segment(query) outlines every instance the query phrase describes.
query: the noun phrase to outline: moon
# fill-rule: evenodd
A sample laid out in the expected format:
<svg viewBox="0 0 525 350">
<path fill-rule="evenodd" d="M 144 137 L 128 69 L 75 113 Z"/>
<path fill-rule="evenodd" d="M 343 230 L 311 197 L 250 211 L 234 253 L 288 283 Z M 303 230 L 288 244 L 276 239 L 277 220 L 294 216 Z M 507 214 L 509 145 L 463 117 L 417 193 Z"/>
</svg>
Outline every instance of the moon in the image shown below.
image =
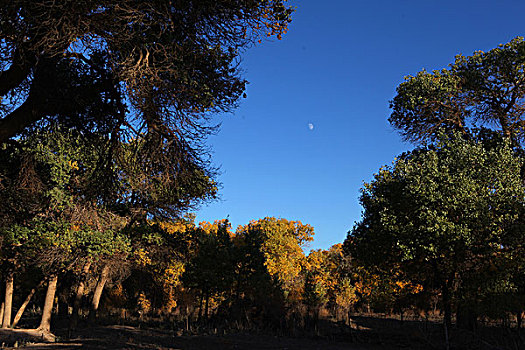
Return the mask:
<svg viewBox="0 0 525 350">
<path fill-rule="evenodd" d="M 314 125 L 311 123 L 309 123 L 308 126 L 309 130 L 313 130 L 314 129 Z"/>
</svg>

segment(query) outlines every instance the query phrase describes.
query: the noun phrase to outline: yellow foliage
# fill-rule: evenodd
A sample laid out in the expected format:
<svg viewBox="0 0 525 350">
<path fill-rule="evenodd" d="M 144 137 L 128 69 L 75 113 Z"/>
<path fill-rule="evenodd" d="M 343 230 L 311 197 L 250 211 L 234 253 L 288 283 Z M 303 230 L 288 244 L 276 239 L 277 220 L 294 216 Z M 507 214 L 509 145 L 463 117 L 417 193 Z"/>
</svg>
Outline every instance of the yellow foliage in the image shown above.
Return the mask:
<svg viewBox="0 0 525 350">
<path fill-rule="evenodd" d="M 216 220 L 212 223 L 205 221 L 200 222 L 198 227 L 208 234 L 212 234 L 216 235 L 219 230 L 219 228 L 225 225 L 226 225 L 226 230 L 231 238 L 234 234 L 232 231 L 231 225 L 227 219 L 222 219 L 220 220 Z"/>
<path fill-rule="evenodd" d="M 181 261 L 176 260 L 172 260 L 167 267 L 162 274 L 162 279 L 166 285 L 178 286 L 180 283 L 180 279 L 185 271 L 185 263 Z"/>
<path fill-rule="evenodd" d="M 71 169 L 75 170 L 79 170 L 79 167 L 77 161 L 70 161 L 72 160 L 68 161 L 68 165 L 69 165 Z"/>
<path fill-rule="evenodd" d="M 138 306 L 140 310 L 141 310 L 145 313 L 149 313 L 151 310 L 151 302 L 142 291 L 139 295 L 138 300 Z"/>
<path fill-rule="evenodd" d="M 194 219 L 194 214 L 188 214 L 183 218 L 178 220 L 167 222 L 156 222 L 160 227 L 162 229 L 171 235 L 185 234 L 191 231 L 195 228 Z"/>
<path fill-rule="evenodd" d="M 301 273 L 305 264 L 305 257 L 302 247 L 306 242 L 313 240 L 314 231 L 312 226 L 303 224 L 299 221 L 290 221 L 281 218 L 268 217 L 252 221 L 247 225 L 238 227 L 237 232 L 238 239 L 242 241 L 246 237 L 252 236 L 257 238 L 260 243 L 260 250 L 264 257 L 264 265 L 270 276 L 279 282 L 289 299 L 297 300 L 301 298 L 298 294 L 302 287 L 302 277 Z"/>
<path fill-rule="evenodd" d="M 165 309 L 169 312 L 170 312 L 175 308 L 178 306 L 177 301 L 175 293 L 173 291 L 174 289 L 170 287 L 164 289 L 167 291 L 166 296 Z"/>
<path fill-rule="evenodd" d="M 336 304 L 346 309 L 347 309 L 352 305 L 356 303 L 359 299 L 356 292 L 357 288 L 351 285 L 349 280 L 345 281 L 342 281 L 336 294 L 335 298 Z"/>
<path fill-rule="evenodd" d="M 150 257 L 147 255 L 149 255 L 148 252 L 141 248 L 136 251 L 135 252 L 135 260 L 138 265 L 144 267 L 152 265 L 152 261 Z"/>
<path fill-rule="evenodd" d="M 108 292 L 107 296 L 113 306 L 122 306 L 126 304 L 127 300 L 126 294 L 124 289 L 121 283 L 116 284 L 118 285 L 113 286 Z"/>
<path fill-rule="evenodd" d="M 348 271 L 344 269 L 345 259 L 342 248 L 342 244 L 336 244 L 328 250 L 317 250 L 311 251 L 307 258 L 305 266 L 305 273 L 308 275 L 307 282 L 310 286 L 311 293 L 315 293 L 320 294 L 316 296 L 318 300 L 329 300 L 346 309 L 358 301 L 357 290 L 364 287 L 358 283 L 354 286 L 351 280 L 347 275 Z"/>
</svg>

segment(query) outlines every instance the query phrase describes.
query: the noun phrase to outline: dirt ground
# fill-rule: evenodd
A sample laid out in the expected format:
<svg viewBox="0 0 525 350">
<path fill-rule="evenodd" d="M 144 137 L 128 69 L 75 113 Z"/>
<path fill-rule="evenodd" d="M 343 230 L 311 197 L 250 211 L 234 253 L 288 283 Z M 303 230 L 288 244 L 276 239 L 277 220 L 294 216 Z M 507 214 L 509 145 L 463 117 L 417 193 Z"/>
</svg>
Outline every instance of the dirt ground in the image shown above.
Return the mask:
<svg viewBox="0 0 525 350">
<path fill-rule="evenodd" d="M 306 332 L 292 337 L 287 337 L 264 334 L 233 333 L 220 335 L 209 334 L 189 335 L 179 331 L 150 328 L 143 326 L 110 325 L 93 327 L 83 327 L 77 330 L 72 337 L 68 338 L 67 327 L 57 327 L 55 343 L 44 343 L 36 330 L 0 330 L 0 344 L 2 349 L 10 349 L 16 347 L 20 349 L 46 350 L 73 349 L 183 349 L 252 350 L 273 349 L 290 350 L 294 349 L 309 350 L 319 349 L 348 350 L 413 349 L 444 349 L 442 325 L 436 322 L 412 321 L 401 322 L 394 319 L 371 317 L 357 317 L 352 319 L 351 327 L 327 321 L 320 324 L 316 334 Z M 452 348 L 456 350 L 463 349 L 485 350 L 502 349 L 525 349 L 524 344 L 513 341 L 504 333 L 510 331 L 492 327 L 476 333 L 455 330 L 451 336 Z"/>
<path fill-rule="evenodd" d="M 177 335 L 173 332 L 149 329 L 143 329 L 136 327 L 115 325 L 82 329 L 73 339 L 65 340 L 58 337 L 56 343 L 28 343 L 18 349 L 46 350 L 73 349 L 177 349 L 215 349 L 219 350 L 234 349 L 248 349 L 252 350 L 267 349 L 297 349 L 312 350 L 316 349 L 353 350 L 364 350 L 387 349 L 376 345 L 352 344 L 344 341 L 319 337 L 310 339 L 281 337 L 266 335 L 230 334 L 221 336 L 211 335 Z M 6 335 L 5 331 L 0 337 Z M 17 334 L 23 332 L 19 330 Z"/>
</svg>

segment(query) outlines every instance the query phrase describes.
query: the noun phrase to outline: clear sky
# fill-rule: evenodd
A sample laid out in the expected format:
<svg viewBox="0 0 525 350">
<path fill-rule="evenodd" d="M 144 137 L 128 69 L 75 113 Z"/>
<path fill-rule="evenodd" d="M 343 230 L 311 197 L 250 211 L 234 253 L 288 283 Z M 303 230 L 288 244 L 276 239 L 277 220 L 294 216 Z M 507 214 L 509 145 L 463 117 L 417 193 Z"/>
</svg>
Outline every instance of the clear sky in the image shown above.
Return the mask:
<svg viewBox="0 0 525 350">
<path fill-rule="evenodd" d="M 428 70 L 444 68 L 453 61 L 456 54 L 470 55 L 474 50 L 488 50 L 517 36 L 525 36 L 525 1 L 401 0 L 352 1 L 347 0 L 304 0 L 291 2 L 297 8 L 288 32 L 281 41 L 266 42 L 247 51 L 242 62 L 245 77 L 250 82 L 246 97 L 233 115 L 222 116 L 222 131 L 208 140 L 214 151 L 213 160 L 222 172 L 218 180 L 222 183 L 221 200 L 204 206 L 197 213 L 197 220 L 213 221 L 228 216 L 234 227 L 265 216 L 275 216 L 310 224 L 315 227 L 315 240 L 309 248 L 327 248 L 333 244 L 342 242 L 355 222 L 360 219 L 359 190 L 382 165 L 391 163 L 394 157 L 414 146 L 403 142 L 395 130 L 388 124 L 389 104 L 404 76 L 414 74 L 424 68 Z"/>
</svg>

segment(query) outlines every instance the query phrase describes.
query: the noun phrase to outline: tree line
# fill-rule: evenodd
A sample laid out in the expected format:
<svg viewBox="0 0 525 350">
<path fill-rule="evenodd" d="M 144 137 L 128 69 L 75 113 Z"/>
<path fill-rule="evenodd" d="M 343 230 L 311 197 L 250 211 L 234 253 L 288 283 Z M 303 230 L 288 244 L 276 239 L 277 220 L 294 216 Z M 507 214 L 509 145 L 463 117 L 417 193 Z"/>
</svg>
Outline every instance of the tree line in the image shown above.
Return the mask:
<svg viewBox="0 0 525 350">
<path fill-rule="evenodd" d="M 520 328 L 523 309 L 523 221 L 524 198 L 521 158 L 510 142 L 496 134 L 487 135 L 480 131 L 470 137 L 454 132 L 437 135 L 437 142 L 401 155 L 391 166 L 382 168 L 362 190 L 363 217 L 350 232 L 344 244 L 337 244 L 327 250 L 304 251 L 315 234 L 312 226 L 296 221 L 270 217 L 255 220 L 234 230 L 227 220 L 196 223 L 192 213 L 172 218 L 157 214 L 134 213 L 131 196 L 161 196 L 171 186 L 146 186 L 125 174 L 139 174 L 132 154 L 126 150 L 136 139 L 122 144 L 121 157 L 111 167 L 116 179 L 113 185 L 117 200 L 102 205 L 90 195 L 95 187 L 106 185 L 91 178 L 105 143 L 88 142 L 74 131 L 57 129 L 41 131 L 2 148 L 2 195 L 4 224 L 0 230 L 1 265 L 3 282 L 2 327 L 16 327 L 30 303 L 40 312 L 39 330 L 50 332 L 52 312 L 67 319 L 73 332 L 79 321 L 95 320 L 103 307 L 103 314 L 132 319 L 157 318 L 175 321 L 183 328 L 213 324 L 234 329 L 268 329 L 284 332 L 315 329 L 320 316 L 349 323 L 352 313 L 375 312 L 403 314 L 410 310 L 434 316 L 442 312 L 447 329 L 451 327 L 453 314 L 459 326 L 475 329 L 478 317 L 508 320 L 512 315 Z M 204 176 L 203 183 L 213 187 L 214 183 Z"/>
<path fill-rule="evenodd" d="M 189 186 L 173 189 L 173 184 L 156 181 L 146 169 L 137 167 L 133 145 L 137 140 L 129 140 L 120 146 L 118 161 L 110 165 L 113 180 L 110 193 L 106 183 L 101 181 L 96 170 L 106 148 L 106 138 L 87 140 L 73 130 L 41 130 L 2 147 L 2 216 L 4 220 L 0 232 L 0 260 L 3 284 L 2 327 L 16 327 L 30 302 L 40 311 L 41 319 L 38 329 L 49 333 L 53 309 L 70 320 L 70 329 L 74 330 L 80 318 L 95 319 L 102 299 L 106 310 L 121 310 L 135 315 L 175 315 L 189 323 L 205 321 L 215 314 L 225 320 L 236 320 L 241 327 L 281 324 L 280 318 L 287 316 L 293 327 L 304 322 L 301 309 L 317 315 L 319 307 L 330 300 L 333 309 L 346 314 L 355 292 L 347 272 L 341 245 L 334 246 L 330 251 L 317 251 L 305 256 L 303 249 L 313 238 L 313 228 L 301 222 L 269 217 L 253 221 L 233 232 L 227 220 L 196 224 L 192 215 L 170 217 L 142 205 L 156 198 L 179 199 L 171 191 L 190 190 Z M 214 191 L 215 183 L 203 175 L 194 176 L 195 193 Z M 105 189 L 104 197 L 98 196 L 100 186 Z"/>
</svg>

